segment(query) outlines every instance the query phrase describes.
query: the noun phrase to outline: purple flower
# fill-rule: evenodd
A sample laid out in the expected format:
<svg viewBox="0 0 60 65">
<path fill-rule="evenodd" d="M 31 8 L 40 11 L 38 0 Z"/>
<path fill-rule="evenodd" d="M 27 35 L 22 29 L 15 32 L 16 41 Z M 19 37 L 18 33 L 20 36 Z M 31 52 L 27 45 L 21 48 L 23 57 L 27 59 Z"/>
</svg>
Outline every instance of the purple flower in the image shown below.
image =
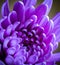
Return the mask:
<svg viewBox="0 0 60 65">
<path fill-rule="evenodd" d="M 53 51 L 57 49 L 58 45 L 58 42 L 60 42 L 60 13 L 57 14 L 54 18 L 50 19 L 49 20 L 48 14 L 51 8 L 52 4 L 52 0 L 43 0 L 45 1 L 36 7 L 34 6 L 36 6 L 36 2 L 38 1 L 34 0 L 24 0 L 15 2 L 14 6 L 12 11 L 10 13 L 8 1 L 9 0 L 5 0 L 7 1 L 3 4 L 1 12 L 2 16 L 2 18 L 0 20 L 0 65 L 6 65 L 4 64 L 9 65 L 56 65 L 54 64 L 58 61 L 60 61 L 60 53 L 53 53 Z"/>
</svg>

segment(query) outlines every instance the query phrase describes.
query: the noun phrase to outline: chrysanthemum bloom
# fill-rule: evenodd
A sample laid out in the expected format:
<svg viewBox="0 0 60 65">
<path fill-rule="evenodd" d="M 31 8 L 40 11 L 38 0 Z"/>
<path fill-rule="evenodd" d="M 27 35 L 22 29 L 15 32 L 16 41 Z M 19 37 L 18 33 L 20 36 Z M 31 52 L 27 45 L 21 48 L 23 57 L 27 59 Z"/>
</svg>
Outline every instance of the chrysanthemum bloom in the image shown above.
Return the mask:
<svg viewBox="0 0 60 65">
<path fill-rule="evenodd" d="M 50 19 L 49 20 L 48 14 L 51 8 L 52 2 L 52 0 L 44 0 L 44 2 L 40 5 L 39 5 L 36 7 L 35 8 L 36 4 L 36 0 L 24 0 L 15 2 L 14 6 L 12 11 L 10 13 L 9 7 L 8 0 L 5 0 L 7 1 L 3 4 L 1 12 L 2 16 L 1 20 L 0 21 L 0 65 L 6 65 L 4 64 L 9 65 L 55 65 L 56 61 L 60 61 L 60 53 L 57 53 L 53 54 L 53 51 L 56 50 L 57 46 L 58 48 L 58 42 L 60 42 L 60 13 L 57 14 L 54 18 Z"/>
</svg>

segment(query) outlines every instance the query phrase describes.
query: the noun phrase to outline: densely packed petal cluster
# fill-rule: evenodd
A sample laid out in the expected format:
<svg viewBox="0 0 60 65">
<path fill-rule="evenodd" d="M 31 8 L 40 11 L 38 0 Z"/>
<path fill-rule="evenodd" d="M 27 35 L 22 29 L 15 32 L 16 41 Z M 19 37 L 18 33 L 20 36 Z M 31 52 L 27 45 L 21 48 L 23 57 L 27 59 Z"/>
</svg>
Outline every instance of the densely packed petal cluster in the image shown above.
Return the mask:
<svg viewBox="0 0 60 65">
<path fill-rule="evenodd" d="M 15 3 L 12 11 L 9 10 L 9 7 L 8 0 L 5 0 L 7 1 L 3 4 L 1 12 L 2 16 L 2 18 L 0 20 L 0 65 L 6 65 L 4 64 L 9 65 L 55 65 L 55 62 L 60 60 L 60 53 L 57 53 L 53 54 L 53 51 L 56 50 L 57 46 L 58 48 L 58 42 L 60 42 L 60 13 L 57 14 L 53 19 L 49 19 L 48 14 L 51 8 L 52 4 L 52 0 L 44 0 L 43 4 L 42 2 L 41 5 L 36 6 L 36 2 L 38 1 L 34 0 L 28 0 L 16 1 Z"/>
</svg>

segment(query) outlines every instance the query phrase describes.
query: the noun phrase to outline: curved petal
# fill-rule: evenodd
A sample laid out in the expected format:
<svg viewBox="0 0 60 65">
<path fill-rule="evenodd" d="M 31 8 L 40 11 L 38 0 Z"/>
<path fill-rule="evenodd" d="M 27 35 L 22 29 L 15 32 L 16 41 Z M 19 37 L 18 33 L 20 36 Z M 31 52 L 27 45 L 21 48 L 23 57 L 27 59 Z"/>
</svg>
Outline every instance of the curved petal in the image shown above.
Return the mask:
<svg viewBox="0 0 60 65">
<path fill-rule="evenodd" d="M 6 50 L 8 47 L 8 45 L 10 38 L 6 38 L 4 41 L 3 45 L 3 49 Z"/>
<path fill-rule="evenodd" d="M 55 51 L 58 47 L 58 42 L 55 42 L 53 47 L 53 51 Z"/>
<path fill-rule="evenodd" d="M 47 4 L 48 5 L 48 9 L 47 14 L 48 14 L 51 8 L 53 1 L 54 0 L 44 0 L 43 4 Z"/>
<path fill-rule="evenodd" d="M 22 0 L 25 6 L 27 7 L 31 5 L 35 5 L 37 1 L 38 0 Z"/>
<path fill-rule="evenodd" d="M 56 41 L 60 42 L 60 29 L 58 28 L 55 32 L 56 37 Z"/>
<path fill-rule="evenodd" d="M 7 64 L 8 65 L 14 65 L 14 58 L 10 55 L 8 55 L 5 60 L 5 61 Z"/>
<path fill-rule="evenodd" d="M 49 20 L 49 17 L 45 15 L 42 17 L 42 19 L 40 23 L 40 27 L 41 25 L 44 29 L 44 31 L 47 35 L 48 34 L 53 30 L 54 26 L 54 24 L 52 20 Z"/>
<path fill-rule="evenodd" d="M 55 28 L 57 25 L 60 25 L 60 11 L 55 17 L 54 16 L 52 20 L 54 21 Z"/>
<path fill-rule="evenodd" d="M 25 10 L 24 3 L 20 1 L 19 1 L 15 3 L 13 10 L 17 12 L 18 21 L 19 21 L 23 22 L 25 19 Z"/>
<path fill-rule="evenodd" d="M 1 53 L 1 47 L 2 45 L 0 43 L 0 55 Z"/>
<path fill-rule="evenodd" d="M 3 42 L 4 38 L 4 30 L 0 30 L 0 42 Z"/>
<path fill-rule="evenodd" d="M 47 62 L 46 65 L 56 65 L 55 62 Z"/>
<path fill-rule="evenodd" d="M 38 63 L 34 65 L 46 65 L 46 62 L 41 62 L 43 63 Z"/>
<path fill-rule="evenodd" d="M 16 11 L 11 11 L 13 12 L 9 13 L 8 18 L 9 22 L 10 20 L 12 24 L 13 23 L 17 21 L 17 15 Z"/>
<path fill-rule="evenodd" d="M 1 12 L 3 17 L 6 16 L 8 16 L 9 12 L 10 12 L 9 7 L 9 5 L 8 0 L 6 0 L 6 2 L 2 5 L 2 9 Z"/>
<path fill-rule="evenodd" d="M 38 19 L 38 23 L 40 21 L 43 15 L 46 15 L 48 6 L 46 4 L 42 4 L 38 6 L 35 11 L 35 15 L 37 15 Z M 38 13 L 37 14 L 37 12 L 38 12 Z"/>
<path fill-rule="evenodd" d="M 34 14 L 35 8 L 34 6 L 30 6 L 27 10 L 26 8 L 25 15 L 25 20 L 29 19 L 31 16 L 32 15 Z"/>
<path fill-rule="evenodd" d="M 8 19 L 6 15 L 3 20 L 2 18 L 2 20 L 1 24 L 4 29 L 6 29 L 11 23 Z"/>
<path fill-rule="evenodd" d="M 48 61 L 53 62 L 55 62 L 59 61 L 60 63 L 60 53 L 54 53 L 56 54 L 52 54 Z"/>
<path fill-rule="evenodd" d="M 10 24 L 4 32 L 4 38 L 5 38 L 11 34 L 13 26 L 11 25 Z"/>
<path fill-rule="evenodd" d="M 60 11 L 59 14 L 58 12 L 56 16 L 51 19 L 54 20 L 58 17 L 60 16 Z"/>
<path fill-rule="evenodd" d="M 47 45 L 49 45 L 53 38 L 54 34 L 50 34 L 46 39 L 45 41 Z M 47 42 L 47 40 L 48 40 L 48 41 Z"/>
<path fill-rule="evenodd" d="M 5 65 L 4 62 L 0 60 L 0 65 Z"/>
<path fill-rule="evenodd" d="M 37 16 L 36 15 L 32 15 L 31 18 L 35 23 L 37 20 Z"/>
<path fill-rule="evenodd" d="M 38 61 L 38 56 L 33 54 L 34 55 L 31 55 L 28 59 L 28 63 L 34 64 L 34 63 Z M 33 61 L 32 62 L 32 60 L 33 60 Z"/>
<path fill-rule="evenodd" d="M 56 41 L 60 42 L 60 13 L 59 13 L 52 19 L 54 22 L 54 27 L 53 32 L 55 33 L 56 37 Z"/>
<path fill-rule="evenodd" d="M 44 27 L 46 24 L 48 20 L 49 22 L 49 17 L 45 15 L 43 17 L 42 15 L 42 20 L 40 22 L 40 26 Z"/>
</svg>

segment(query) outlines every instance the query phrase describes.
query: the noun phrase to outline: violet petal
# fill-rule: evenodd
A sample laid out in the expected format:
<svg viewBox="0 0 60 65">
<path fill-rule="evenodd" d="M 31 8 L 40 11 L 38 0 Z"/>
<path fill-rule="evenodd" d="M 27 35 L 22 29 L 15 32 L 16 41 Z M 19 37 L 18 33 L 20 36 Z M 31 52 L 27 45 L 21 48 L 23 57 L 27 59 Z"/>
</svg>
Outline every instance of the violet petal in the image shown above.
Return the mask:
<svg viewBox="0 0 60 65">
<path fill-rule="evenodd" d="M 58 13 L 52 20 L 54 21 L 55 27 L 57 27 L 55 26 L 60 24 L 60 13 Z"/>
<path fill-rule="evenodd" d="M 25 20 L 26 20 L 30 18 L 32 14 L 33 16 L 35 9 L 35 7 L 34 6 L 30 6 L 27 10 L 26 8 L 25 17 L 26 15 Z M 27 16 L 27 14 L 28 14 L 28 15 Z"/>
<path fill-rule="evenodd" d="M 43 15 L 46 15 L 48 6 L 46 4 L 42 4 L 40 5 L 36 8 L 35 13 L 37 16 L 39 21 Z M 38 12 L 38 13 L 37 14 L 37 12 Z"/>
<path fill-rule="evenodd" d="M 8 55 L 5 60 L 5 61 L 7 64 L 8 65 L 14 65 L 14 58 L 12 56 Z"/>
<path fill-rule="evenodd" d="M 1 23 L 2 27 L 5 29 L 12 23 L 8 20 L 7 16 L 5 16 Z"/>
<path fill-rule="evenodd" d="M 45 4 L 49 5 L 48 6 L 48 8 L 47 15 L 49 13 L 53 2 L 53 0 L 46 0 L 42 3 Z"/>
<path fill-rule="evenodd" d="M 54 62 L 59 61 L 60 63 L 60 53 L 54 53 L 56 54 L 52 54 L 48 61 L 52 62 L 56 61 Z"/>
<path fill-rule="evenodd" d="M 4 62 L 0 60 L 0 65 L 5 65 Z"/>
<path fill-rule="evenodd" d="M 31 5 L 36 5 L 37 1 L 38 0 L 22 0 L 25 6 L 27 6 L 27 7 Z"/>
<path fill-rule="evenodd" d="M 9 16 L 8 15 L 10 11 L 9 10 L 9 5 L 8 0 L 6 0 L 6 1 L 2 6 L 2 11 L 1 12 L 3 17 L 5 16 Z"/>
<path fill-rule="evenodd" d="M 11 20 L 11 23 L 13 23 L 17 21 L 17 15 L 16 11 L 12 11 L 11 14 L 10 12 L 8 18 L 10 22 Z"/>
<path fill-rule="evenodd" d="M 18 21 L 23 22 L 25 18 L 25 8 L 23 2 L 19 1 L 15 3 L 13 10 L 15 10 L 17 13 Z"/>
</svg>

